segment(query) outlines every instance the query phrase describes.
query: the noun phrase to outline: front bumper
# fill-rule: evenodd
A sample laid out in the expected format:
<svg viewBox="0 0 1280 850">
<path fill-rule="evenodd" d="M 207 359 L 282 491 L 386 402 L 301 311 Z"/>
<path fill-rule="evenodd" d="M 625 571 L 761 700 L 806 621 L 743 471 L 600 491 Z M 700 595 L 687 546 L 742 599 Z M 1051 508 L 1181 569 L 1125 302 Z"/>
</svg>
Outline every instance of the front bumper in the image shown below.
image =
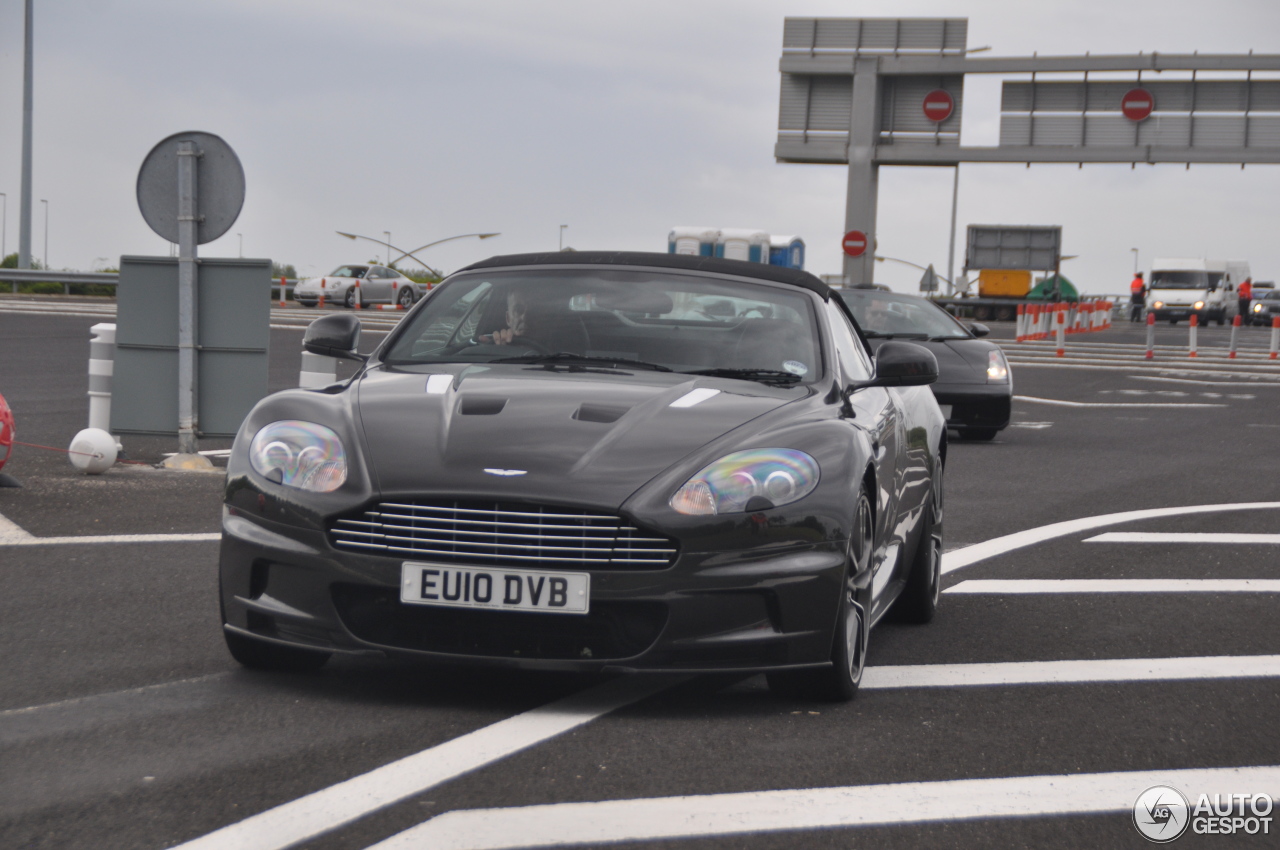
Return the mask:
<svg viewBox="0 0 1280 850">
<path fill-rule="evenodd" d="M 847 545 L 842 541 L 794 541 L 732 551 L 682 553 L 671 567 L 658 570 L 591 570 L 591 613 L 583 615 L 489 611 L 403 604 L 399 599 L 402 558 L 335 550 L 324 533 L 272 522 L 225 508 L 220 563 L 222 605 L 227 629 L 274 642 L 337 653 L 376 654 L 467 664 L 548 670 L 603 671 L 757 671 L 827 664 Z"/>
<path fill-rule="evenodd" d="M 971 428 L 975 427 L 1003 429 L 1008 426 L 1011 416 L 1012 386 L 1008 383 L 972 384 L 948 384 L 936 383 L 931 387 L 939 406 L 951 406 L 946 423 L 948 428 Z"/>
</svg>

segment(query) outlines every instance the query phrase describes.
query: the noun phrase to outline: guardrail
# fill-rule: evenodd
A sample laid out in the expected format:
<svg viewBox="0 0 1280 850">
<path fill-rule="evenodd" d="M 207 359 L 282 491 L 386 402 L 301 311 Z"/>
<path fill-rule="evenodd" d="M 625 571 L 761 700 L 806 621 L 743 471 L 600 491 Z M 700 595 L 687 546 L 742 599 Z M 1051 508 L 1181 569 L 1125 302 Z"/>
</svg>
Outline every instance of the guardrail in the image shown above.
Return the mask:
<svg viewBox="0 0 1280 850">
<path fill-rule="evenodd" d="M 85 272 L 41 270 L 0 269 L 0 282 L 11 282 L 12 293 L 18 293 L 19 283 L 60 282 L 63 286 L 63 294 L 70 295 L 70 287 L 75 284 L 94 284 L 112 286 L 118 285 L 119 275 L 113 272 Z M 273 278 L 270 289 L 272 299 L 280 299 L 280 289 L 279 278 Z M 298 279 L 285 278 L 285 298 L 290 297 Z"/>
</svg>

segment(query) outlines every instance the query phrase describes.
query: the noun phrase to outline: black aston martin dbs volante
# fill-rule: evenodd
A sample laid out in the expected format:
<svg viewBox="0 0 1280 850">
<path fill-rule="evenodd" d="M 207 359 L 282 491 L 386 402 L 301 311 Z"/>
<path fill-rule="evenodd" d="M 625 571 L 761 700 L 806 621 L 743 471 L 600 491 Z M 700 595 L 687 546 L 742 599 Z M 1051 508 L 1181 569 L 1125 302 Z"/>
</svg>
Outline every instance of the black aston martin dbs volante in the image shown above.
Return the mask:
<svg viewBox="0 0 1280 850">
<path fill-rule="evenodd" d="M 938 376 L 934 355 L 910 342 L 887 342 L 873 355 L 840 299 L 808 273 L 753 263 L 663 254 L 582 252 L 499 256 L 458 271 L 430 293 L 370 355 L 358 354 L 359 320 L 349 313 L 318 318 L 305 334 L 306 351 L 362 361 L 352 379 L 320 390 L 288 390 L 263 399 L 244 421 L 229 459 L 220 565 L 224 633 L 233 657 L 252 668 L 316 669 L 335 653 L 383 655 L 534 669 L 594 671 L 762 671 L 776 690 L 840 699 L 852 698 L 861 678 L 870 627 L 889 611 L 914 623 L 932 619 L 939 593 L 946 429 L 928 384 Z"/>
</svg>

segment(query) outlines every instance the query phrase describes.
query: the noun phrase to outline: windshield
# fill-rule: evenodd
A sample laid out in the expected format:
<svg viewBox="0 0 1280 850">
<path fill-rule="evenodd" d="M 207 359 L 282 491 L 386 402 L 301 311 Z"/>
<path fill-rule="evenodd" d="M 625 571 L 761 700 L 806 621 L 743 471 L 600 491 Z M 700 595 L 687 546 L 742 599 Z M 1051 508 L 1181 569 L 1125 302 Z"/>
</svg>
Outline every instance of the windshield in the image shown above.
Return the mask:
<svg viewBox="0 0 1280 850">
<path fill-rule="evenodd" d="M 876 290 L 854 290 L 840 290 L 839 295 L 849 307 L 865 335 L 872 338 L 885 337 L 928 339 L 963 339 L 971 336 L 968 330 L 946 311 L 923 298 Z"/>
<path fill-rule="evenodd" d="M 390 365 L 517 362 L 561 365 L 567 368 L 638 368 L 712 374 L 781 383 L 817 380 L 823 370 L 814 311 L 808 294 L 790 287 L 648 270 L 599 270 L 575 268 L 560 270 L 487 270 L 459 275 L 444 284 L 398 329 L 382 360 Z"/>
<path fill-rule="evenodd" d="M 332 277 L 360 278 L 368 271 L 368 266 L 341 266 L 336 269 L 327 276 Z"/>
<path fill-rule="evenodd" d="M 1202 290 L 1210 288 L 1210 274 L 1204 271 L 1193 270 L 1183 271 L 1176 271 L 1154 270 L 1151 275 L 1150 289 L 1191 289 Z M 1221 274 L 1217 274 L 1217 278 L 1221 279 Z"/>
</svg>

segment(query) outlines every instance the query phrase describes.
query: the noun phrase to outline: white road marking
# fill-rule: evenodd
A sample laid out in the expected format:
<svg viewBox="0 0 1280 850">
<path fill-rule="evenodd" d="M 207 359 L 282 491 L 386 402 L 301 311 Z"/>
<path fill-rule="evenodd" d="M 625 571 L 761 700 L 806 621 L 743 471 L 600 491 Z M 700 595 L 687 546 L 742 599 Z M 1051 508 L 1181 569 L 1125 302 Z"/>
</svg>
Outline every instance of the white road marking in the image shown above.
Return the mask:
<svg viewBox="0 0 1280 850">
<path fill-rule="evenodd" d="M 1280 580 L 1246 579 L 1237 580 L 1221 579 L 1172 579 L 1152 580 L 1107 579 L 1103 580 L 972 580 L 964 581 L 942 592 L 950 594 L 1001 594 L 1152 593 L 1228 593 L 1245 592 L 1280 593 Z"/>
<path fill-rule="evenodd" d="M 866 667 L 861 689 L 880 689 L 1071 684 L 1107 682 L 1166 681 L 1280 677 L 1280 655 L 1070 660 L 1053 661 L 978 663 Z"/>
<path fill-rule="evenodd" d="M 1188 543 L 1250 545 L 1257 544 L 1280 544 L 1280 534 L 1222 533 L 1206 533 L 1136 532 L 1110 532 L 1087 539 L 1082 542 L 1107 543 Z"/>
<path fill-rule="evenodd" d="M 184 850 L 279 850 L 313 838 L 417 794 L 577 728 L 612 711 L 651 696 L 686 678 L 682 676 L 635 676 L 613 680 L 483 728 L 253 816 L 178 846 Z"/>
<path fill-rule="evenodd" d="M 35 539 L 34 536 L 0 514 L 0 546 L 7 545 L 20 545 L 29 540 Z"/>
<path fill-rule="evenodd" d="M 504 848 L 545 847 L 772 832 L 999 818 L 1115 813 L 1128 819 L 1139 794 L 1155 784 L 1168 784 L 1193 794 L 1227 788 L 1276 796 L 1280 791 L 1280 766 L 1256 766 L 1028 776 L 771 791 L 455 811 L 446 813 L 374 845 L 368 850 L 500 850 Z"/>
<path fill-rule="evenodd" d="M 1010 427 L 1029 429 L 1036 430 L 1041 430 L 1049 428 L 1053 426 L 1053 422 L 1042 422 L 1015 422 L 1011 423 Z"/>
<path fill-rule="evenodd" d="M 1280 387 L 1280 383 L 1267 383 L 1249 382 L 1243 384 L 1239 381 L 1211 381 L 1186 378 L 1176 378 L 1155 376 L 1133 375 L 1132 379 L 1158 382 L 1183 383 L 1221 387 L 1221 388 L 1245 386 L 1251 389 L 1255 387 Z"/>
<path fill-rule="evenodd" d="M 1247 503 L 1191 506 L 1137 510 L 1083 518 L 1056 523 L 1007 535 L 944 553 L 942 571 L 948 573 L 987 559 L 1049 540 L 1113 525 L 1142 520 L 1185 515 L 1234 511 L 1280 509 L 1280 502 L 1252 502 Z"/>
<path fill-rule="evenodd" d="M 206 542 L 219 541 L 222 533 L 150 534 L 98 535 L 38 538 L 25 532 L 25 537 L 10 536 L 0 533 L 0 547 L 19 546 L 74 545 L 129 543 L 161 543 Z"/>
<path fill-rule="evenodd" d="M 1082 402 L 1023 396 L 1014 396 L 1014 400 L 1018 401 L 1073 408 L 1220 408 L 1228 405 L 1218 403 L 1196 402 L 1177 403 L 1173 402 Z"/>
</svg>

